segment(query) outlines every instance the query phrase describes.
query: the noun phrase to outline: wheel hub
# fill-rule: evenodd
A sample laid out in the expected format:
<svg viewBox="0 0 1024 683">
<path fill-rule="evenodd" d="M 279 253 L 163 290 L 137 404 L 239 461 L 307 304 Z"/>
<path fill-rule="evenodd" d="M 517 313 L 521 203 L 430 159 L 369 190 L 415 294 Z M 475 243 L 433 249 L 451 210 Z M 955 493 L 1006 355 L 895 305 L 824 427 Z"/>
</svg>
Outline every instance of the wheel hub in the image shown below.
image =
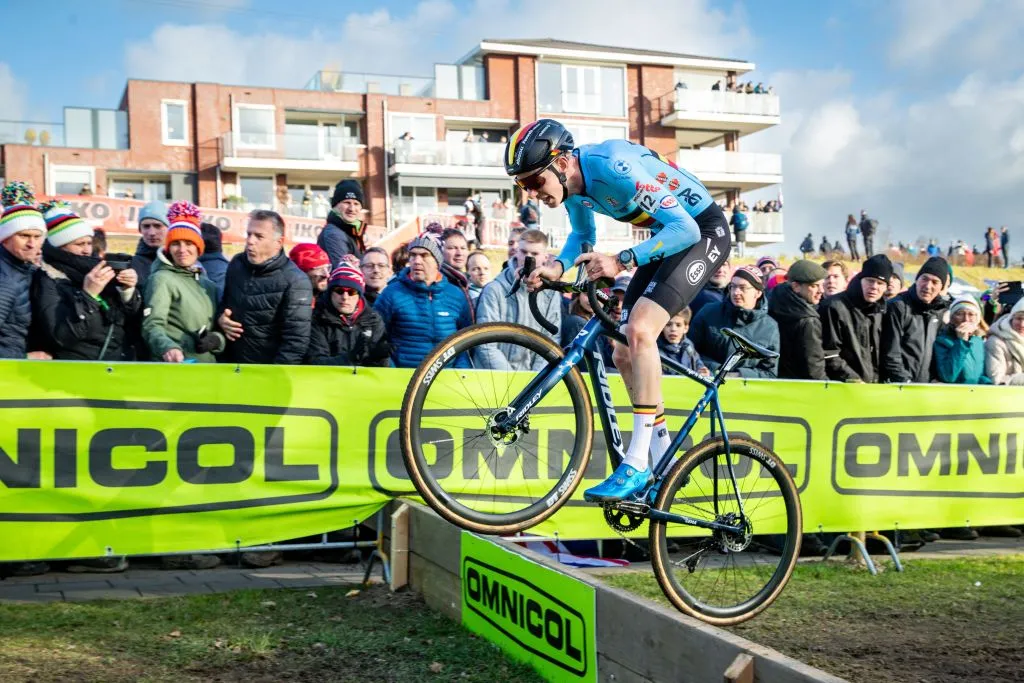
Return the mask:
<svg viewBox="0 0 1024 683">
<path fill-rule="evenodd" d="M 742 532 L 738 533 L 723 531 L 716 531 L 715 536 L 722 549 L 729 552 L 743 552 L 750 544 L 753 537 L 752 527 L 748 519 L 744 519 Z M 734 526 L 740 523 L 740 516 L 736 513 L 732 512 L 724 515 L 720 515 L 716 521 L 723 524 Z"/>
<path fill-rule="evenodd" d="M 507 420 L 512 414 L 512 410 L 509 406 L 493 412 L 487 419 L 486 430 L 492 445 L 506 447 L 517 443 L 521 437 L 529 432 L 529 416 L 527 415 L 517 425 L 508 425 Z"/>
</svg>

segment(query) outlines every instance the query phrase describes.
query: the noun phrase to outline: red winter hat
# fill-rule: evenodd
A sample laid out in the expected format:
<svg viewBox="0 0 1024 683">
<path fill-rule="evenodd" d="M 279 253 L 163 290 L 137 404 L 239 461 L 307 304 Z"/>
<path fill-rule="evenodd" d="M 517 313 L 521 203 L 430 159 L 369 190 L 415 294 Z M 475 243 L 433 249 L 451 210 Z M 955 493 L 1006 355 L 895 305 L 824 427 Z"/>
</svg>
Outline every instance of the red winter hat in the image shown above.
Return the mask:
<svg viewBox="0 0 1024 683">
<path fill-rule="evenodd" d="M 293 247 L 289 253 L 289 257 L 304 273 L 308 273 L 314 269 L 321 266 L 330 265 L 330 261 L 329 257 L 325 251 L 317 245 L 313 243 L 300 243 Z"/>
</svg>

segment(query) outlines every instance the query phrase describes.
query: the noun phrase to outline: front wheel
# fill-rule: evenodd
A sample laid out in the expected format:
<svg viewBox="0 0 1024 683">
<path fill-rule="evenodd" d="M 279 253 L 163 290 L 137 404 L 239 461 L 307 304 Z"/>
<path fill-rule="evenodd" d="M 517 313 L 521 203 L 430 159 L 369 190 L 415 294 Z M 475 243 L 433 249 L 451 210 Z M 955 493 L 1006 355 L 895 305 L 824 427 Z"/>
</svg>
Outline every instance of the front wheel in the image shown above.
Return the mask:
<svg viewBox="0 0 1024 683">
<path fill-rule="evenodd" d="M 592 448 L 593 422 L 590 395 L 576 366 L 545 394 L 534 393 L 538 377 L 554 371 L 563 358 L 562 349 L 550 339 L 523 325 L 491 323 L 469 327 L 447 338 L 426 357 L 412 377 L 404 398 L 400 418 L 401 446 L 408 474 L 423 500 L 441 516 L 460 527 L 485 534 L 511 534 L 533 526 L 554 514 L 580 484 Z M 509 406 L 530 386 L 530 392 L 514 409 Z M 509 429 L 510 419 L 525 410 Z"/>
<path fill-rule="evenodd" d="M 694 519 L 738 526 L 742 519 L 742 531 L 737 533 L 699 528 L 681 523 L 651 520 L 650 535 L 653 568 L 662 590 L 675 607 L 689 615 L 715 625 L 733 625 L 754 617 L 778 597 L 791 575 L 799 553 L 803 520 L 798 493 L 785 464 L 763 444 L 744 438 L 731 438 L 728 457 L 721 437 L 705 441 L 690 450 L 675 464 L 662 482 L 655 506 L 656 510 Z M 731 460 L 735 486 L 728 470 L 727 457 Z M 744 507 L 741 513 L 736 491 Z"/>
</svg>

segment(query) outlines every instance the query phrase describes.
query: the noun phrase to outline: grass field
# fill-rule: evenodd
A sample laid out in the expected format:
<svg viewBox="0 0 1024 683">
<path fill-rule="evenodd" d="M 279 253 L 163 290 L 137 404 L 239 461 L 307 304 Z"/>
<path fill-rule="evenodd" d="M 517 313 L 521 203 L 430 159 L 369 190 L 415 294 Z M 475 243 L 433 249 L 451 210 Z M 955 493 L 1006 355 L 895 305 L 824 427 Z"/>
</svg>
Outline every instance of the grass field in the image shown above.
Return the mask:
<svg viewBox="0 0 1024 683">
<path fill-rule="evenodd" d="M 890 569 L 876 577 L 841 563 L 800 563 L 783 594 L 769 609 L 751 621 L 729 629 L 735 633 L 854 682 L 895 682 L 926 681 L 933 683 L 1003 682 L 1024 680 L 1024 554 L 997 558 L 945 560 L 913 560 L 906 562 L 903 574 Z M 602 576 L 608 583 L 666 603 L 653 575 L 644 571 Z"/>
<path fill-rule="evenodd" d="M 428 609 L 415 595 L 393 594 L 380 585 L 348 596 L 352 587 L 237 592 L 166 599 L 11 605 L 0 605 L 0 682 L 153 682 L 244 681 L 254 683 L 285 681 L 426 681 L 531 682 L 541 680 L 532 669 L 506 659 L 493 645 L 464 631 L 458 624 Z"/>
</svg>

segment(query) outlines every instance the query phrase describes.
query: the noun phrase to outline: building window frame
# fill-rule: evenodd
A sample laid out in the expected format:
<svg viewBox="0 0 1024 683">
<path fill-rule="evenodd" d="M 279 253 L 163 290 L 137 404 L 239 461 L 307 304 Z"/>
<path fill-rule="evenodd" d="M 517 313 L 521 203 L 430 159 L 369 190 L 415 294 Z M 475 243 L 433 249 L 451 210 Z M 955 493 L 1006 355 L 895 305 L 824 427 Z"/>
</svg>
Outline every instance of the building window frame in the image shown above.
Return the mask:
<svg viewBox="0 0 1024 683">
<path fill-rule="evenodd" d="M 276 112 L 277 107 L 273 105 L 248 103 L 235 103 L 232 112 L 232 134 L 234 141 L 234 148 L 239 149 L 262 150 L 275 150 L 277 145 Z M 269 142 L 263 143 L 253 143 L 243 141 L 240 128 L 240 118 L 239 114 L 242 109 L 270 111 L 273 119 L 269 135 Z"/>
<path fill-rule="evenodd" d="M 89 185 L 93 192 L 96 192 L 96 166 L 72 165 L 60 165 L 50 164 L 48 174 L 47 193 L 51 195 L 56 195 L 57 175 L 62 172 L 87 172 L 90 178 Z"/>
<path fill-rule="evenodd" d="M 162 144 L 166 146 L 189 146 L 189 128 L 188 103 L 186 100 L 174 99 L 161 99 L 161 136 Z M 181 139 L 173 138 L 169 136 L 168 123 L 168 105 L 176 106 L 180 106 L 182 110 L 183 136 Z"/>
</svg>

